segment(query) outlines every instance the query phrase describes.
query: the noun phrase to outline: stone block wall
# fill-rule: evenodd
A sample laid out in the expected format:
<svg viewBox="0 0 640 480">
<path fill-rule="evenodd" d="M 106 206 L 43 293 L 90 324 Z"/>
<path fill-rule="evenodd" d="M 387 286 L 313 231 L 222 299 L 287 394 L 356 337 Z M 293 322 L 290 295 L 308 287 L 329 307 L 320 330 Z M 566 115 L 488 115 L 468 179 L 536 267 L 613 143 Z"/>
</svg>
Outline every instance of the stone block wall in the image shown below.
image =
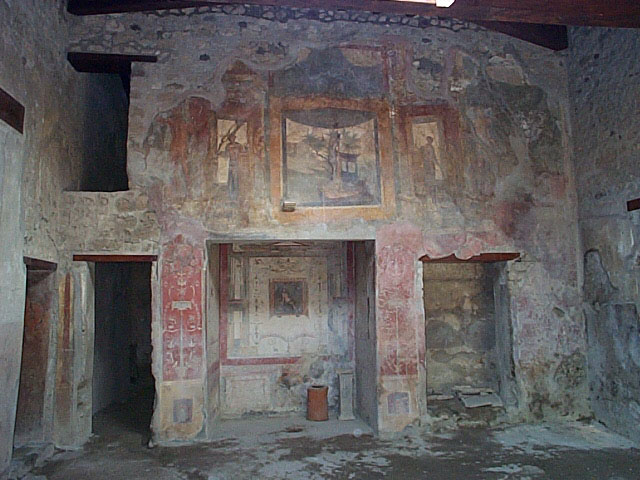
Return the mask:
<svg viewBox="0 0 640 480">
<path fill-rule="evenodd" d="M 84 158 L 94 144 L 86 134 L 86 125 L 99 123 L 109 115 L 93 109 L 86 100 L 91 93 L 106 86 L 102 80 L 79 74 L 66 62 L 66 51 L 69 40 L 69 24 L 64 1 L 40 2 L 30 0 L 22 2 L 1 2 L 0 10 L 0 86 L 25 107 L 24 133 L 20 134 L 4 124 L 0 125 L 0 184 L 0 221 L 2 225 L 0 263 L 3 272 L 0 291 L 0 355 L 5 361 L 5 372 L 0 385 L 0 403 L 3 407 L 0 417 L 0 473 L 7 467 L 12 445 L 23 329 L 26 280 L 22 257 L 26 256 L 59 263 L 56 283 L 60 282 L 68 268 L 68 260 L 60 255 L 66 227 L 62 217 L 65 210 L 62 199 L 64 189 L 79 189 L 83 172 Z M 51 325 L 55 328 L 58 321 L 58 311 L 51 317 Z M 45 441 L 52 441 L 50 430 Z"/>
<path fill-rule="evenodd" d="M 571 32 L 569 71 L 576 167 L 579 198 L 579 214 L 582 237 L 581 254 L 583 258 L 584 311 L 588 337 L 589 385 L 592 408 L 597 418 L 612 428 L 640 441 L 640 348 L 639 337 L 640 283 L 640 212 L 627 212 L 627 201 L 640 197 L 640 119 L 638 115 L 640 92 L 640 61 L 637 54 L 640 44 L 640 35 L 634 30 L 573 28 Z"/>
</svg>

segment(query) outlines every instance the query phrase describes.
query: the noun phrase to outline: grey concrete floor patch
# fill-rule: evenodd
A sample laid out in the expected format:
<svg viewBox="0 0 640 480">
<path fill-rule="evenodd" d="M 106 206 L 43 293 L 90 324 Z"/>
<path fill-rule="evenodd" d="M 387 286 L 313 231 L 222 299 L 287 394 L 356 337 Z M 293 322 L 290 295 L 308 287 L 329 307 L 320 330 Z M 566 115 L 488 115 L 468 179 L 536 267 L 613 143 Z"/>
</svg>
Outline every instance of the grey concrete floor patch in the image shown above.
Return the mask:
<svg viewBox="0 0 640 480">
<path fill-rule="evenodd" d="M 529 453 L 538 452 L 545 448 L 552 449 L 570 449 L 583 450 L 606 449 L 629 449 L 637 447 L 633 442 L 621 436 L 606 430 L 603 426 L 595 424 L 568 423 L 570 424 L 521 425 L 494 432 L 493 438 L 506 448 L 517 448 Z"/>
<path fill-rule="evenodd" d="M 221 422 L 212 441 L 186 445 L 145 447 L 142 431 L 110 426 L 116 422 L 96 422 L 99 431 L 83 449 L 73 452 L 57 451 L 43 466 L 21 475 L 45 476 L 47 480 L 105 480 L 131 478 L 138 480 L 371 480 L 383 479 L 474 480 L 576 479 L 631 480 L 638 478 L 637 467 L 640 462 L 640 452 L 631 443 L 599 426 L 572 423 L 553 425 L 522 425 L 499 429 L 463 429 L 438 435 L 416 428 L 389 438 L 377 438 L 368 430 L 361 436 L 353 436 L 353 428 L 364 428 L 362 422 L 307 422 L 299 417 L 277 418 L 258 417 Z M 286 432 L 290 426 L 304 426 L 303 432 Z"/>
</svg>

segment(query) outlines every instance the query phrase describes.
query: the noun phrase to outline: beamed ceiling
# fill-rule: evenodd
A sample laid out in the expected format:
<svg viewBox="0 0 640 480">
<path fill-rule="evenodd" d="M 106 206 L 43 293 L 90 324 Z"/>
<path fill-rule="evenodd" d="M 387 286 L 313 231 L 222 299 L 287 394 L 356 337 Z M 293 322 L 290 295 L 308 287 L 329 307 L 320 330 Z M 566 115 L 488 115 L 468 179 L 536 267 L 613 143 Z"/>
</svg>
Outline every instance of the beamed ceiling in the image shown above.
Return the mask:
<svg viewBox="0 0 640 480">
<path fill-rule="evenodd" d="M 429 4 L 392 0 L 231 0 L 223 1 L 201 0 L 68 0 L 68 12 L 78 15 L 89 15 L 157 10 L 226 4 L 246 4 L 341 10 L 357 10 L 396 14 L 435 16 L 470 21 L 485 27 L 555 50 L 567 48 L 567 26 L 594 26 L 640 28 L 640 0 L 457 0 L 450 8 L 439 8 Z"/>
</svg>

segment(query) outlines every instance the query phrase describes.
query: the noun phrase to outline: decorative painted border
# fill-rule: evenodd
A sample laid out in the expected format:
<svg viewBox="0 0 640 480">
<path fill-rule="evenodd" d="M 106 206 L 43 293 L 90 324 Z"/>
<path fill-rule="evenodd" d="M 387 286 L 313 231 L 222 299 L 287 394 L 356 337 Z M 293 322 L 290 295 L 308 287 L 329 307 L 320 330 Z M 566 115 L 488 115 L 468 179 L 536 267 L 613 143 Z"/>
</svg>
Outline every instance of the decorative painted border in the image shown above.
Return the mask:
<svg viewBox="0 0 640 480">
<path fill-rule="evenodd" d="M 390 110 L 386 101 L 378 99 L 339 99 L 323 97 L 303 98 L 294 97 L 288 98 L 272 97 L 270 101 L 269 120 L 269 136 L 271 183 L 271 196 L 274 218 L 281 223 L 305 222 L 309 221 L 320 222 L 330 220 L 350 218 L 360 218 L 366 221 L 389 218 L 395 210 L 395 194 L 392 152 Z M 381 201 L 380 205 L 364 206 L 300 207 L 292 212 L 282 212 L 281 207 L 284 189 L 283 180 L 283 159 L 282 128 L 283 112 L 293 110 L 309 110 L 322 108 L 335 108 L 373 112 L 376 116 L 378 124 L 378 140 L 380 151 L 380 169 Z"/>
<path fill-rule="evenodd" d="M 219 267 L 220 271 L 219 296 L 220 305 L 219 314 L 220 321 L 219 328 L 220 362 L 220 367 L 227 366 L 272 365 L 294 364 L 299 362 L 302 357 L 263 357 L 241 358 L 229 358 L 227 353 L 229 297 L 229 270 L 228 259 L 232 249 L 232 244 L 220 244 L 220 258 Z M 347 273 L 346 278 L 347 284 L 346 288 L 349 298 L 355 298 L 355 264 L 353 243 L 349 243 L 347 247 L 347 256 L 346 261 Z M 348 354 L 351 361 L 355 360 L 355 302 L 352 302 L 349 307 L 348 320 L 348 338 L 349 345 Z M 323 360 L 329 360 L 332 356 L 323 356 Z"/>
</svg>

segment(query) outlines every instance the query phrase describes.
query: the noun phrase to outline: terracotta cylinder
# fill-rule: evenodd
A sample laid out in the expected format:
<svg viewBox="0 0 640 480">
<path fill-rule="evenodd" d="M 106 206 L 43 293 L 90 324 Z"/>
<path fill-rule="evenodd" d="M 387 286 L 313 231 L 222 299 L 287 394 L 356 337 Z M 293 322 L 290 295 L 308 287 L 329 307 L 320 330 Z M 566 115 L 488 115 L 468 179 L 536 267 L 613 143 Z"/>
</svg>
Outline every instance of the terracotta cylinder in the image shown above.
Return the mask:
<svg viewBox="0 0 640 480">
<path fill-rule="evenodd" d="M 328 402 L 327 398 L 328 390 L 328 386 L 317 385 L 313 385 L 307 388 L 307 419 L 313 421 L 324 421 L 328 420 Z"/>
</svg>

